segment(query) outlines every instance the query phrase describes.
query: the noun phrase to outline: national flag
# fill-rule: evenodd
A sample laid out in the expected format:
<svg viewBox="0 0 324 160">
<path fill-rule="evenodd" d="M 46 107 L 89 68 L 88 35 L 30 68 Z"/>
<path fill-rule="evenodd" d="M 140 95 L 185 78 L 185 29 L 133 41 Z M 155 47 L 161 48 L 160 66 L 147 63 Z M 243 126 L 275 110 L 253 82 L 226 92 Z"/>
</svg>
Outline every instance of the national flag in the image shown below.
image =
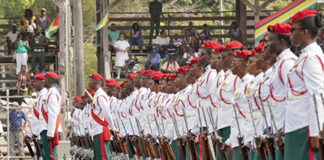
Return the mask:
<svg viewBox="0 0 324 160">
<path fill-rule="evenodd" d="M 50 25 L 45 31 L 45 36 L 49 39 L 51 39 L 51 36 L 55 33 L 57 32 L 59 25 L 59 18 L 57 15 L 56 17 Z"/>
<path fill-rule="evenodd" d="M 318 0 L 295 0 L 289 4 L 285 7 L 279 10 L 273 14 L 261 20 L 254 25 L 255 30 L 254 34 L 255 44 L 258 44 L 261 39 L 262 39 L 263 35 L 267 33 L 267 26 L 269 25 L 273 25 L 277 23 L 287 23 L 289 18 L 297 12 L 302 10 L 311 8 L 316 2 Z"/>
<path fill-rule="evenodd" d="M 108 23 L 109 17 L 109 11 L 107 11 L 107 13 L 105 15 L 100 21 L 96 27 L 96 31 L 100 30 L 102 28 Z"/>
</svg>

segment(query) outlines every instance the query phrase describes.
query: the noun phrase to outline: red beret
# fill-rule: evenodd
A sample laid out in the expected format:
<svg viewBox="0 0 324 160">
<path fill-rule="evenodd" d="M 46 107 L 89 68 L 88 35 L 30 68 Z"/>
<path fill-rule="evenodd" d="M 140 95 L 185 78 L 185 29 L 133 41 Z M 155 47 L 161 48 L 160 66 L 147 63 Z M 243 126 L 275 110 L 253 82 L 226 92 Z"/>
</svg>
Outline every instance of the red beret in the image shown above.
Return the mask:
<svg viewBox="0 0 324 160">
<path fill-rule="evenodd" d="M 251 49 L 249 55 L 253 55 L 252 56 L 256 54 L 255 50 L 253 49 Z"/>
<path fill-rule="evenodd" d="M 106 82 L 106 84 L 118 82 L 114 79 L 107 79 Z"/>
<path fill-rule="evenodd" d="M 123 88 L 126 83 L 125 79 L 120 85 L 120 87 L 122 87 Z"/>
<path fill-rule="evenodd" d="M 234 49 L 238 49 L 243 47 L 243 44 L 241 42 L 237 41 L 233 41 L 229 42 L 225 44 L 225 49 L 224 47 L 225 50 Z"/>
<path fill-rule="evenodd" d="M 135 79 L 136 75 L 137 74 L 128 74 L 126 77 L 126 78 L 131 79 Z"/>
<path fill-rule="evenodd" d="M 159 80 L 165 75 L 157 73 L 156 74 L 152 74 L 152 79 L 155 80 Z"/>
<path fill-rule="evenodd" d="M 165 74 L 164 79 L 168 81 L 170 80 L 174 80 L 175 78 L 174 74 Z"/>
<path fill-rule="evenodd" d="M 267 29 L 268 31 L 269 32 L 282 35 L 290 35 L 291 33 L 291 25 L 289 24 L 281 23 L 277 23 L 274 25 L 269 25 Z"/>
<path fill-rule="evenodd" d="M 94 90 L 93 90 L 88 87 L 87 89 L 89 93 L 93 96 L 94 96 Z"/>
<path fill-rule="evenodd" d="M 144 70 L 140 70 L 136 73 L 140 74 L 144 74 Z"/>
<path fill-rule="evenodd" d="M 290 18 L 288 22 L 290 23 L 288 24 L 292 24 L 300 20 L 311 16 L 315 16 L 318 12 L 315 10 L 311 10 L 305 9 L 296 13 Z"/>
<path fill-rule="evenodd" d="M 234 55 L 232 56 L 243 58 L 247 58 L 249 55 L 249 53 L 247 53 L 251 51 L 245 50 L 237 50 L 232 53 Z"/>
<path fill-rule="evenodd" d="M 121 89 L 121 87 L 119 83 L 116 83 L 116 89 Z"/>
<path fill-rule="evenodd" d="M 59 76 L 54 72 L 45 72 L 45 77 L 49 77 L 57 79 L 59 79 Z"/>
<path fill-rule="evenodd" d="M 116 82 L 113 82 L 105 84 L 111 88 L 113 88 L 115 86 Z"/>
<path fill-rule="evenodd" d="M 254 50 L 257 52 L 262 52 L 264 45 L 264 41 L 262 41 L 259 45 L 254 47 Z"/>
<path fill-rule="evenodd" d="M 44 74 L 37 74 L 35 77 L 36 80 L 44 80 Z"/>
<path fill-rule="evenodd" d="M 200 47 L 201 48 L 211 48 L 209 41 L 203 41 Z"/>
<path fill-rule="evenodd" d="M 144 73 L 144 75 L 150 75 L 153 70 L 145 70 Z"/>
<path fill-rule="evenodd" d="M 197 57 L 193 58 L 190 62 L 190 64 L 194 64 L 198 62 L 199 61 L 199 57 Z"/>
<path fill-rule="evenodd" d="M 178 69 L 178 73 L 185 73 L 186 71 L 186 67 L 185 66 L 183 67 L 179 67 Z"/>
<path fill-rule="evenodd" d="M 74 99 L 74 101 L 81 102 L 82 100 L 82 98 L 78 96 L 75 96 Z"/>
<path fill-rule="evenodd" d="M 104 81 L 103 77 L 99 74 L 97 73 L 93 73 L 89 75 L 89 78 L 92 78 L 97 79 L 103 81 Z"/>
</svg>

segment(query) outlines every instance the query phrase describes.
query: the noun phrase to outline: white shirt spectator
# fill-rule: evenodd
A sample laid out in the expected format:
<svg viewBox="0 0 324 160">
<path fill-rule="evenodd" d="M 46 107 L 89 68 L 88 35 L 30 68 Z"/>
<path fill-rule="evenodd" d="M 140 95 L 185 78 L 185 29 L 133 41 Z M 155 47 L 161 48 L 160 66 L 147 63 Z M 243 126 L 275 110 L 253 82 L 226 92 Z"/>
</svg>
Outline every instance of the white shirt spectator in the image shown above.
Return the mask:
<svg viewBox="0 0 324 160">
<path fill-rule="evenodd" d="M 11 42 L 14 43 L 16 40 L 19 33 L 17 30 L 16 33 L 14 33 L 11 31 L 7 33 L 6 37 L 8 37 Z"/>
<path fill-rule="evenodd" d="M 154 44 L 157 44 L 161 46 L 164 45 L 169 45 L 170 39 L 169 37 L 163 38 L 162 38 L 159 36 L 157 36 L 154 42 Z"/>
<path fill-rule="evenodd" d="M 186 59 L 189 57 L 189 60 L 188 58 L 187 63 L 189 63 L 193 58 L 198 57 L 198 53 L 196 52 L 195 52 L 191 55 L 187 52 L 186 51 L 183 55 L 183 58 Z"/>
</svg>

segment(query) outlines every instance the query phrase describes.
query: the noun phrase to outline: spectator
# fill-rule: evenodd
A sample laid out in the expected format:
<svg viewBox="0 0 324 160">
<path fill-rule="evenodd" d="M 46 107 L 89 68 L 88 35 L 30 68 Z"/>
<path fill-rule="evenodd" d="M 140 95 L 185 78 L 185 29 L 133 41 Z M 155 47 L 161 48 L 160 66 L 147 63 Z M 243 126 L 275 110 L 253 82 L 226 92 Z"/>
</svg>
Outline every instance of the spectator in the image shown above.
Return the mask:
<svg viewBox="0 0 324 160">
<path fill-rule="evenodd" d="M 188 27 L 184 29 L 184 31 L 188 30 L 190 33 L 191 34 L 195 35 L 194 36 L 194 37 L 198 38 L 197 30 L 194 26 L 193 28 L 193 22 L 190 21 L 188 24 Z"/>
<path fill-rule="evenodd" d="M 134 45 L 139 45 L 140 52 L 142 53 L 143 40 L 142 36 L 142 32 L 139 25 L 137 24 L 139 23 L 134 23 L 132 26 L 132 28 L 130 34 L 131 34 L 130 37 L 129 41 L 128 41 L 131 46 Z"/>
<path fill-rule="evenodd" d="M 180 66 L 184 66 L 188 64 L 191 60 L 192 59 L 196 57 L 198 57 L 198 53 L 196 51 L 195 53 L 193 48 L 189 48 L 189 50 L 183 54 L 183 59 Z"/>
<path fill-rule="evenodd" d="M 25 127 L 26 123 L 26 117 L 23 111 L 17 109 L 19 104 L 16 102 L 14 102 L 12 111 L 9 113 L 10 131 L 10 149 L 9 147 L 10 155 L 12 156 L 16 156 L 16 151 L 15 146 L 17 146 L 18 152 L 18 156 L 24 156 L 23 145 L 23 137 L 24 139 L 23 128 Z M 23 124 L 23 120 L 25 121 Z"/>
<path fill-rule="evenodd" d="M 159 71 L 160 69 L 160 56 L 156 49 L 152 49 L 151 53 L 149 55 L 148 53 L 147 60 L 145 66 L 145 70 L 152 69 L 150 70 Z"/>
<path fill-rule="evenodd" d="M 173 47 L 174 45 L 177 49 L 177 57 L 180 56 L 182 56 L 183 53 L 182 48 L 182 39 L 179 39 L 179 37 L 176 33 L 174 36 L 174 39 L 172 39 L 173 43 Z"/>
<path fill-rule="evenodd" d="M 130 50 L 130 46 L 128 42 L 128 41 L 125 40 L 124 34 L 121 33 L 119 37 L 118 42 L 117 40 L 114 46 L 114 49 L 116 52 L 115 66 L 117 67 L 117 79 L 120 79 L 120 73 L 123 66 L 125 65 L 126 61 L 127 60 L 129 59 L 128 52 Z"/>
<path fill-rule="evenodd" d="M 236 22 L 232 22 L 230 26 L 229 33 L 228 32 L 231 41 L 235 40 L 240 41 L 241 33 L 241 31 L 237 23 Z"/>
<path fill-rule="evenodd" d="M 19 32 L 17 32 L 17 26 L 16 24 L 12 24 L 12 29 L 11 31 L 7 33 L 6 38 L 7 36 L 6 44 L 8 48 L 8 55 L 10 55 L 12 50 L 13 48 L 14 50 L 14 46 L 15 42 L 17 39 Z"/>
<path fill-rule="evenodd" d="M 112 46 L 114 46 L 115 42 L 117 41 L 119 37 L 119 33 L 116 28 L 116 24 L 112 23 L 109 30 L 108 31 L 108 35 L 109 41 Z"/>
<path fill-rule="evenodd" d="M 17 75 L 20 71 L 22 65 L 28 66 L 27 65 L 28 55 L 27 53 L 30 48 L 28 41 L 26 40 L 26 36 L 25 36 L 21 33 L 19 33 L 17 39 L 15 43 L 16 53 L 16 73 Z"/>
<path fill-rule="evenodd" d="M 45 31 L 48 27 L 50 25 L 50 21 L 46 14 L 46 10 L 47 9 L 43 8 L 41 10 L 41 15 L 38 19 L 38 24 L 40 28 L 41 26 L 42 32 L 46 33 L 45 32 Z"/>
<path fill-rule="evenodd" d="M 193 36 L 192 35 L 190 31 L 191 30 L 186 29 L 185 31 L 185 35 L 182 41 L 182 45 L 183 45 L 184 52 L 188 52 L 189 48 L 193 48 L 194 46 L 195 41 L 195 37 Z"/>
<path fill-rule="evenodd" d="M 28 90 L 28 94 L 29 96 L 32 90 L 31 75 L 26 70 L 26 66 L 24 65 L 21 66 L 21 71 L 18 73 L 17 78 L 17 94 L 20 95 L 21 88 L 23 88 L 24 91 L 26 91 L 26 86 Z"/>
<path fill-rule="evenodd" d="M 154 0 L 154 1 L 149 3 L 149 12 L 151 17 L 150 20 L 150 37 L 149 44 L 151 44 L 153 35 L 154 28 L 155 26 L 156 33 L 155 31 L 155 36 L 157 36 L 159 31 L 160 25 L 160 17 L 162 13 L 162 3 L 158 2 L 158 0 Z"/>
<path fill-rule="evenodd" d="M 202 41 L 204 41 L 210 40 L 210 32 L 207 24 L 203 24 L 203 30 L 200 34 L 199 37 Z"/>
<path fill-rule="evenodd" d="M 159 54 L 160 54 L 161 58 L 165 58 L 165 52 L 167 48 L 167 47 L 169 44 L 170 39 L 167 34 L 165 29 L 162 29 L 159 36 L 157 36 L 154 42 L 155 46 L 156 44 L 156 49 Z"/>
<path fill-rule="evenodd" d="M 22 18 L 22 23 L 21 21 L 22 28 L 24 32 L 28 32 L 27 33 L 28 38 L 30 36 L 34 33 L 34 29 L 36 28 L 36 23 L 37 19 L 34 15 L 33 17 L 33 13 L 31 9 L 27 9 L 25 10 L 25 14 Z"/>
<path fill-rule="evenodd" d="M 130 60 L 126 60 L 126 64 L 123 66 L 123 70 L 125 70 L 125 73 L 126 75 L 130 73 L 133 73 L 133 69 L 136 64 L 138 61 L 138 59 L 134 56 L 132 56 L 128 59 Z"/>
<path fill-rule="evenodd" d="M 42 73 L 40 74 L 45 74 L 45 72 L 56 72 L 54 70 L 50 69 L 50 67 L 47 63 L 44 68 L 46 68 L 40 72 Z"/>
<path fill-rule="evenodd" d="M 167 49 L 167 62 L 163 64 L 161 70 L 167 72 L 177 72 L 177 71 L 179 67 L 178 63 L 176 61 L 176 56 L 178 51 L 176 46 L 174 46 L 174 44 L 173 40 L 170 40 L 170 43 Z"/>
<path fill-rule="evenodd" d="M 31 45 L 31 60 L 32 64 L 30 73 L 31 71 L 32 75 L 35 71 L 37 65 L 38 63 L 38 71 L 42 71 L 44 69 L 45 61 L 45 49 L 48 44 L 48 40 L 46 38 L 43 34 L 41 29 L 37 30 L 36 30 L 35 34 L 32 38 Z"/>
</svg>

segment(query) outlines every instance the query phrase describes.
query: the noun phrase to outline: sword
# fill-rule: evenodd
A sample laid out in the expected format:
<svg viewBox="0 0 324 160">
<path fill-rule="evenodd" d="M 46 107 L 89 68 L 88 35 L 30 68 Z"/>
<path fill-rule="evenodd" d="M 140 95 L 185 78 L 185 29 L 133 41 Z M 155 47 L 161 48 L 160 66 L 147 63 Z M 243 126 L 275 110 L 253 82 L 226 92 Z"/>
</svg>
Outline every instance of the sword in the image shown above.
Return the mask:
<svg viewBox="0 0 324 160">
<path fill-rule="evenodd" d="M 148 123 L 149 125 L 150 133 L 153 134 L 150 121 L 149 118 L 149 116 L 147 116 Z"/>
<path fill-rule="evenodd" d="M 134 136 L 135 134 L 132 123 L 131 122 L 131 118 L 129 118 L 129 122 L 133 133 Z"/>
</svg>

